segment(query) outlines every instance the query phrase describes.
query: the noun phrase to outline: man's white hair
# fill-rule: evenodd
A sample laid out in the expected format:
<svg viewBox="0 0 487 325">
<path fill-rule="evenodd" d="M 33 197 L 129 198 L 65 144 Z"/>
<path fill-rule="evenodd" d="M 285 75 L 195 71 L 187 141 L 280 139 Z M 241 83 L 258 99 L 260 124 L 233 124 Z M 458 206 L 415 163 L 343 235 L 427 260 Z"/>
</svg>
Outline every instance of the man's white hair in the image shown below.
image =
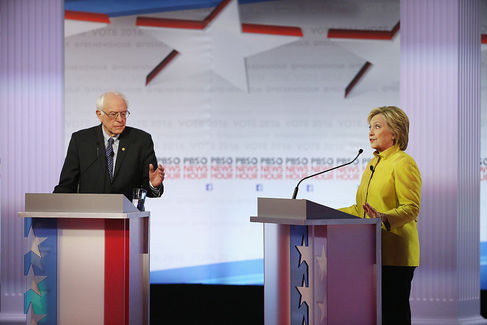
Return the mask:
<svg viewBox="0 0 487 325">
<path fill-rule="evenodd" d="M 114 91 L 109 91 L 104 93 L 97 98 L 96 104 L 96 108 L 99 110 L 103 110 L 104 100 L 106 95 L 114 95 L 119 97 L 124 101 L 127 108 L 128 108 L 128 102 L 126 98 L 122 93 Z"/>
</svg>

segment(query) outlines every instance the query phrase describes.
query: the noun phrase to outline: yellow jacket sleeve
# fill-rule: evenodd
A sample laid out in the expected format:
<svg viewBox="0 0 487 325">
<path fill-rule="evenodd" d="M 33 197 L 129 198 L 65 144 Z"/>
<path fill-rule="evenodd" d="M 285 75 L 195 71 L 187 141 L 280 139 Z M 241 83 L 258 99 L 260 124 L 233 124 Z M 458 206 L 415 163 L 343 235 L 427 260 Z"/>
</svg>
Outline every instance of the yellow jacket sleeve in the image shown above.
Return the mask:
<svg viewBox="0 0 487 325">
<path fill-rule="evenodd" d="M 421 184 L 421 177 L 417 166 L 413 159 L 408 156 L 404 156 L 395 163 L 393 171 L 394 182 L 397 202 L 397 207 L 382 212 L 386 215 L 392 229 L 402 226 L 407 223 L 417 219 L 420 208 Z"/>
<path fill-rule="evenodd" d="M 356 204 L 353 205 L 348 207 L 338 209 L 338 210 L 352 215 L 357 216 L 359 217 L 359 213 Z"/>
</svg>

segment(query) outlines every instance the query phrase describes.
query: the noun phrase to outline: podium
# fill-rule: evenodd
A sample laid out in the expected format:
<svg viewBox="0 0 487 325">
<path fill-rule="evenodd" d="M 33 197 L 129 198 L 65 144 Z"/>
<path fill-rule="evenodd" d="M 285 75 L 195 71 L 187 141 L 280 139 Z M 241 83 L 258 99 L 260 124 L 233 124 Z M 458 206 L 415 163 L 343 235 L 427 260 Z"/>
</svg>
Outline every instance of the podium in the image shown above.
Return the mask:
<svg viewBox="0 0 487 325">
<path fill-rule="evenodd" d="M 306 200 L 258 198 L 258 216 L 250 218 L 251 222 L 264 223 L 264 281 L 265 325 L 271 325 L 341 325 L 358 325 L 381 324 L 381 224 L 379 219 L 362 219 L 322 205 Z"/>
<path fill-rule="evenodd" d="M 141 212 L 122 194 L 25 194 L 25 212 L 18 212 L 19 216 L 25 218 L 24 227 L 24 236 L 27 242 L 24 258 L 24 273 L 27 279 L 27 286 L 24 299 L 28 325 L 34 323 L 54 325 L 75 324 L 149 324 L 149 212 Z"/>
</svg>

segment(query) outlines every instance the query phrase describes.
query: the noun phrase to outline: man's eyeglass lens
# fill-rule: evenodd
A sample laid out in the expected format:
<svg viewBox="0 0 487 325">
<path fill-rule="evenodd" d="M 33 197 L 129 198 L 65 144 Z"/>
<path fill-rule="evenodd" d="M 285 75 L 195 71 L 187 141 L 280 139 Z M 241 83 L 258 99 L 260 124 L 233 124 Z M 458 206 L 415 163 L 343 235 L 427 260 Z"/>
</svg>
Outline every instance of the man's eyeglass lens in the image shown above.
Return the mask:
<svg viewBox="0 0 487 325">
<path fill-rule="evenodd" d="M 107 115 L 110 119 L 116 119 L 119 115 L 122 119 L 126 119 L 130 114 L 130 112 L 129 111 L 121 112 L 115 112 L 107 113 L 103 111 L 103 113 Z"/>
</svg>

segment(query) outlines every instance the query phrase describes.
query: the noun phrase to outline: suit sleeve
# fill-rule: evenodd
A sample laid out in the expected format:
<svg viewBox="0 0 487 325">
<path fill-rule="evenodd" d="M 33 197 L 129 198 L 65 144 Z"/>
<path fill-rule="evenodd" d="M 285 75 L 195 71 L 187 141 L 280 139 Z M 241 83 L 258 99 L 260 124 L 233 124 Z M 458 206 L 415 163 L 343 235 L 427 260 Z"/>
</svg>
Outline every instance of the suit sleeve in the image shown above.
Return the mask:
<svg viewBox="0 0 487 325">
<path fill-rule="evenodd" d="M 155 191 L 150 185 L 149 172 L 149 164 L 153 165 L 154 169 L 156 169 L 158 165 L 157 159 L 154 150 L 154 146 L 152 138 L 149 134 L 145 143 L 143 166 L 143 181 L 144 187 L 147 191 L 147 195 L 150 197 L 160 197 L 164 191 L 164 187 L 162 183 Z"/>
<path fill-rule="evenodd" d="M 78 146 L 75 134 L 73 134 L 70 141 L 68 148 L 67 153 L 63 167 L 60 176 L 59 184 L 54 188 L 54 193 L 74 193 L 78 192 L 78 188 L 80 171 L 80 164 L 78 150 Z"/>
</svg>

